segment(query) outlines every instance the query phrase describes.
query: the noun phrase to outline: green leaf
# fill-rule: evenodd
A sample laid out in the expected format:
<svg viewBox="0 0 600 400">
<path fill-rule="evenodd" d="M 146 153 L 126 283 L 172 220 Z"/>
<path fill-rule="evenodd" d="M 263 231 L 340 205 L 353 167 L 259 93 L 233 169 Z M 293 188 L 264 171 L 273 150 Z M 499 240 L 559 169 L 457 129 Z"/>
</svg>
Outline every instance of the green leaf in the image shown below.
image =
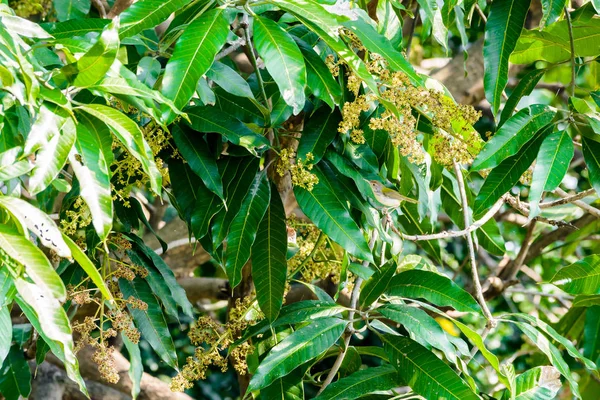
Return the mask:
<svg viewBox="0 0 600 400">
<path fill-rule="evenodd" d="M 202 180 L 208 189 L 215 193 L 219 198 L 224 199 L 223 186 L 214 155 L 210 152 L 208 143 L 203 139 L 203 135 L 185 130 L 175 124 L 171 130 L 174 139 L 178 149 L 190 167 Z"/>
<path fill-rule="evenodd" d="M 388 295 L 410 298 L 423 298 L 439 306 L 452 306 L 456 311 L 469 312 L 481 312 L 481 308 L 474 298 L 450 279 L 446 277 L 433 272 L 422 270 L 410 270 L 401 273 L 392 278 L 386 291 Z"/>
<path fill-rule="evenodd" d="M 90 10 L 91 4 L 90 0 L 54 0 L 53 3 L 54 8 L 58 21 L 65 21 L 73 19 L 82 19 L 87 16 Z"/>
<path fill-rule="evenodd" d="M 232 95 L 252 99 L 254 99 L 254 95 L 248 83 L 234 69 L 221 62 L 215 61 L 208 72 L 207 70 L 206 76 L 226 91 Z"/>
<path fill-rule="evenodd" d="M 351 254 L 364 260 L 372 261 L 373 257 L 362 232 L 351 217 L 345 205 L 341 203 L 336 194 L 340 190 L 339 185 L 336 181 L 330 180 L 322 171 L 318 164 L 312 171 L 318 177 L 319 183 L 310 191 L 297 186 L 293 188 L 299 205 L 301 209 L 310 220 L 314 222 L 316 226 Z"/>
<path fill-rule="evenodd" d="M 81 190 L 80 193 L 88 206 L 92 217 L 92 223 L 100 239 L 104 240 L 108 235 L 112 229 L 113 207 L 111 189 L 109 165 L 104 157 L 104 153 L 97 150 L 101 147 L 101 143 L 96 135 L 88 130 L 84 124 L 77 124 L 77 138 L 75 144 L 76 151 L 72 151 L 69 157 L 71 166 L 79 182 Z"/>
<path fill-rule="evenodd" d="M 585 294 L 586 295 L 598 294 L 600 291 L 600 255 L 592 255 L 582 259 L 559 270 L 549 282 L 553 284 L 568 293 L 575 295 Z"/>
<path fill-rule="evenodd" d="M 28 230 L 35 234 L 43 245 L 54 251 L 61 257 L 70 258 L 71 252 L 62 237 L 61 232 L 54 221 L 45 213 L 38 208 L 19 198 L 8 196 L 0 196 L 0 207 L 5 209 L 11 213 L 16 219 L 20 225 L 20 229 L 24 234 Z"/>
<path fill-rule="evenodd" d="M 12 339 L 12 325 L 10 313 L 8 306 L 3 304 L 0 308 L 0 362 L 4 362 L 10 350 Z M 12 302 L 12 298 L 10 301 Z"/>
<path fill-rule="evenodd" d="M 238 120 L 218 110 L 217 108 L 209 106 L 197 106 L 185 109 L 191 122 L 190 126 L 195 130 L 199 132 L 216 132 L 221 134 L 229 141 L 236 145 L 242 146 L 248 149 L 251 153 L 256 155 L 258 151 L 262 151 L 269 145 L 269 141 L 263 136 L 256 133 L 251 130 L 244 124 Z"/>
<path fill-rule="evenodd" d="M 336 400 L 355 399 L 360 398 L 366 394 L 381 391 L 387 391 L 405 385 L 394 367 L 390 365 L 383 365 L 376 367 L 370 367 L 356 372 L 329 385 L 315 400 Z"/>
<path fill-rule="evenodd" d="M 262 389 L 258 398 L 261 400 L 279 399 L 284 400 L 304 400 L 304 386 L 302 378 L 304 374 L 302 366 L 299 367 L 291 373 L 281 378 L 279 378 L 274 381 L 268 386 Z"/>
<path fill-rule="evenodd" d="M 420 7 L 420 15 L 423 22 L 424 40 L 428 37 L 431 31 L 433 31 L 433 35 L 437 42 L 441 44 L 446 52 L 448 51 L 448 29 L 447 25 L 449 21 L 447 16 L 443 14 L 445 8 L 451 8 L 455 1 L 451 0 L 447 0 L 441 7 L 436 0 L 418 0 Z"/>
<path fill-rule="evenodd" d="M 174 344 L 161 308 L 157 299 L 146 282 L 140 278 L 136 278 L 132 282 L 122 279 L 119 280 L 119 286 L 125 298 L 132 296 L 137 299 L 141 300 L 147 304 L 147 310 L 143 310 L 131 307 L 128 303 L 128 308 L 141 334 L 150 344 L 163 361 L 173 368 L 177 369 L 177 357 Z"/>
<path fill-rule="evenodd" d="M 543 191 L 551 191 L 557 188 L 565 176 L 574 154 L 574 146 L 571 138 L 566 131 L 556 131 L 547 136 L 542 143 L 537 158 L 536 164 L 533 173 L 531 187 L 529 194 L 530 213 L 528 218 L 532 219 L 540 213 L 539 203 L 541 199 Z"/>
<path fill-rule="evenodd" d="M 303 57 L 298 47 L 292 38 L 285 30 L 272 20 L 258 16 L 253 18 L 254 42 L 257 51 L 265 64 L 267 70 L 276 82 L 282 96 L 286 103 L 293 108 L 293 112 L 296 116 L 304 107 L 305 99 L 304 89 L 306 84 L 306 70 Z"/>
<path fill-rule="evenodd" d="M 536 132 L 550 123 L 556 114 L 556 110 L 547 106 L 541 105 L 533 105 L 519 111 L 517 114 L 507 120 L 506 122 L 485 145 L 473 162 L 472 166 L 472 170 L 477 171 L 495 167 L 508 157 L 514 155 L 522 148 L 524 144 L 531 140 Z"/>
<path fill-rule="evenodd" d="M 442 351 L 447 359 L 456 364 L 457 362 L 457 353 L 456 349 L 451 343 L 447 335 L 438 323 L 424 311 L 415 307 L 401 304 L 389 304 L 377 309 L 383 316 L 403 326 L 419 344 L 427 348 L 432 347 Z"/>
<path fill-rule="evenodd" d="M 284 339 L 274 347 L 270 351 L 260 364 L 256 372 L 252 377 L 248 388 L 248 392 L 258 390 L 269 385 L 275 380 L 288 374 L 300 365 L 320 355 L 332 346 L 340 337 L 346 328 L 347 322 L 343 320 L 335 318 L 324 318 L 315 321 L 308 325 L 299 329 Z"/>
<path fill-rule="evenodd" d="M 32 134 L 29 135 L 25 144 L 24 154 L 29 154 L 38 149 L 29 181 L 29 192 L 32 194 L 37 194 L 46 188 L 57 176 L 65 164 L 76 139 L 76 129 L 74 121 L 63 111 L 57 108 L 49 109 L 42 107 L 36 123 L 32 127 Z M 37 122 L 46 126 L 40 130 L 37 129 Z M 48 117 L 48 113 L 53 114 Z"/>
<path fill-rule="evenodd" d="M 585 322 L 584 333 L 583 349 L 585 357 L 595 361 L 597 365 L 600 360 L 600 307 L 598 304 L 587 309 Z"/>
<path fill-rule="evenodd" d="M 588 178 L 592 186 L 599 195 L 600 193 L 600 143 L 596 141 L 583 136 L 582 139 L 582 148 L 585 162 L 588 169 Z"/>
<path fill-rule="evenodd" d="M 10 348 L 8 355 L 0 369 L 0 393 L 2 393 L 6 400 L 18 400 L 20 397 L 27 398 L 31 391 L 31 374 L 28 363 L 24 356 L 23 351 L 19 346 L 15 345 Z"/>
<path fill-rule="evenodd" d="M 554 367 L 548 366 L 537 366 L 516 377 L 516 383 L 515 400 L 551 400 L 555 399 L 558 392 L 561 388 L 562 384 L 559 378 L 560 374 Z M 503 398 L 503 400 L 511 399 L 508 393 Z"/>
<path fill-rule="evenodd" d="M 600 295 L 577 295 L 573 300 L 572 306 L 575 307 L 590 307 L 596 305 L 600 305 Z"/>
<path fill-rule="evenodd" d="M 509 57 L 515 48 L 525 21 L 530 4 L 530 0 L 506 0 L 493 2 L 491 8 L 485 28 L 484 57 L 484 85 L 486 97 L 492 106 L 492 112 L 496 115 L 500 106 L 503 92 L 508 80 Z"/>
<path fill-rule="evenodd" d="M 500 127 L 511 117 L 519 102 L 524 96 L 528 96 L 533 90 L 546 71 L 545 69 L 538 69 L 530 72 L 521 79 L 506 102 L 502 110 L 498 126 Z"/>
<path fill-rule="evenodd" d="M 138 80 L 149 88 L 153 88 L 161 72 L 162 67 L 160 63 L 157 59 L 152 57 L 146 56 L 139 61 L 137 65 L 136 73 Z"/>
<path fill-rule="evenodd" d="M 141 32 L 146 29 L 155 27 L 168 18 L 172 14 L 187 4 L 190 0 L 141 0 L 135 2 L 120 14 L 120 23 L 119 36 L 121 39 L 133 36 Z"/>
<path fill-rule="evenodd" d="M 43 287 L 28 282 L 18 277 L 14 282 L 19 295 L 15 300 L 33 327 L 47 344 L 54 355 L 63 362 L 69 377 L 78 384 L 80 391 L 87 395 L 84 381 L 80 374 L 78 361 L 74 353 L 74 347 L 71 328 L 67 314 L 57 299 Z"/>
<path fill-rule="evenodd" d="M 155 193 L 160 194 L 162 182 L 162 177 L 154 161 L 153 153 L 145 139 L 141 130 L 138 125 L 124 114 L 113 108 L 98 104 L 81 105 L 79 109 L 95 117 L 106 124 L 124 146 L 135 158 L 139 160 L 145 173 L 148 175 L 152 189 Z"/>
<path fill-rule="evenodd" d="M 567 0 L 541 0 L 543 16 L 539 24 L 540 29 L 543 29 L 547 26 L 552 24 L 558 20 L 562 14 L 566 5 Z"/>
<path fill-rule="evenodd" d="M 304 58 L 307 76 L 307 88 L 318 98 L 325 102 L 333 110 L 335 106 L 341 103 L 342 91 L 339 83 L 335 80 L 330 71 L 321 58 L 311 47 L 301 40 L 297 39 L 296 42 Z"/>
<path fill-rule="evenodd" d="M 104 281 L 97 268 L 87 256 L 72 239 L 63 234 L 63 239 L 69 248 L 74 259 L 85 272 L 100 291 L 105 299 L 112 303 L 114 302 L 113 296 Z"/>
<path fill-rule="evenodd" d="M 265 172 L 260 172 L 255 177 L 243 201 L 239 211 L 232 221 L 230 227 L 229 232 L 226 238 L 227 245 L 226 250 L 226 259 L 225 266 L 231 287 L 234 288 L 241 282 L 242 276 L 242 269 L 250 257 L 252 245 L 254 243 L 259 227 L 260 223 L 269 205 L 271 193 L 268 180 Z"/>
<path fill-rule="evenodd" d="M 34 166 L 27 160 L 18 160 L 22 152 L 22 147 L 17 146 L 0 153 L 0 182 L 7 181 L 20 176 L 30 171 Z"/>
<path fill-rule="evenodd" d="M 284 207 L 276 187 L 272 184 L 269 206 L 259 226 L 255 242 L 252 247 L 252 276 L 256 289 L 258 303 L 265 316 L 271 321 L 275 320 L 282 306 L 287 274 L 287 261 L 286 257 L 287 247 L 287 233 Z"/>
<path fill-rule="evenodd" d="M 543 332 L 554 340 L 562 345 L 572 357 L 580 361 L 590 371 L 594 372 L 597 368 L 594 362 L 585 357 L 577 349 L 568 339 L 562 336 L 552 327 L 540 319 L 530 315 L 522 313 L 512 314 L 510 315 L 527 321 L 532 326 Z"/>
<path fill-rule="evenodd" d="M 189 25 L 176 43 L 174 51 L 165 68 L 165 72 L 162 83 L 162 93 L 174 102 L 175 106 L 180 109 L 186 105 L 194 93 L 199 79 L 206 73 L 212 64 L 217 53 L 225 43 L 229 32 L 229 23 L 223 14 L 224 8 L 217 8 L 203 14 Z"/>
<path fill-rule="evenodd" d="M 504 160 L 490 172 L 479 192 L 475 200 L 474 209 L 474 214 L 479 215 L 492 205 L 518 182 L 523 173 L 527 170 L 534 160 L 546 134 L 547 130 L 542 130 L 534 135 L 534 137 L 523 146 L 517 154 Z"/>
<path fill-rule="evenodd" d="M 386 335 L 382 337 L 385 350 L 390 359 L 390 363 L 397 369 L 402 381 L 406 382 L 416 393 L 426 398 L 440 398 L 461 400 L 480 399 L 471 389 L 450 367 L 425 348 L 416 342 L 406 337 Z"/>
<path fill-rule="evenodd" d="M 100 32 L 110 23 L 111 20 L 95 18 L 89 18 L 85 19 L 74 19 L 67 21 L 55 23 L 43 23 L 39 25 L 54 37 L 54 39 L 60 42 L 61 40 L 84 36 L 89 33 Z"/>
<path fill-rule="evenodd" d="M 561 353 L 545 336 L 529 325 L 525 323 L 518 322 L 507 320 L 505 320 L 513 323 L 527 336 L 540 351 L 546 355 L 554 367 L 568 380 L 571 387 L 571 391 L 574 397 L 581 399 L 579 392 L 579 388 L 576 380 L 572 377 L 570 369 L 568 365 L 562 357 Z"/>
<path fill-rule="evenodd" d="M 362 60 L 343 42 L 339 35 L 340 22 L 348 20 L 348 17 L 337 15 L 328 11 L 319 3 L 313 0 L 268 0 L 268 3 L 273 4 L 292 14 L 307 27 L 314 32 L 346 63 L 355 73 L 374 93 L 378 93 L 378 88 L 373 77 Z"/>
<path fill-rule="evenodd" d="M 172 270 L 158 254 L 144 243 L 144 241 L 136 235 L 132 234 L 126 235 L 134 242 L 136 247 L 150 259 L 154 268 L 159 272 L 170 291 L 172 298 L 182 309 L 185 314 L 191 318 L 193 318 L 193 307 L 188 299 L 184 289 L 179 284 Z"/>
<path fill-rule="evenodd" d="M 118 36 L 118 19 L 115 20 L 105 28 L 95 44 L 75 63 L 66 65 L 62 70 L 72 84 L 78 87 L 87 87 L 92 85 L 102 79 L 112 65 L 116 58 L 120 43 Z"/>
<path fill-rule="evenodd" d="M 327 148 L 337 134 L 337 129 L 341 120 L 340 112 L 328 110 L 326 107 L 322 107 L 313 114 L 306 122 L 299 143 L 297 151 L 297 156 L 305 161 L 307 153 L 312 153 L 314 160 L 312 161 L 314 164 L 318 163 L 325 153 Z"/>
<path fill-rule="evenodd" d="M 132 382 L 131 394 L 133 399 L 136 399 L 140 392 L 140 386 L 143 373 L 143 368 L 141 352 L 139 346 L 139 344 L 131 342 L 129 338 L 125 335 L 122 335 L 121 337 L 129 355 L 130 366 L 129 369 L 129 376 Z"/>
<path fill-rule="evenodd" d="M 372 305 L 378 299 L 380 295 L 384 293 L 390 283 L 390 280 L 396 272 L 397 265 L 394 260 L 390 260 L 375 273 L 365 284 L 361 289 L 359 301 L 359 304 L 363 307 Z"/>
<path fill-rule="evenodd" d="M 402 72 L 408 76 L 413 83 L 417 85 L 423 84 L 423 79 L 416 73 L 408 60 L 397 50 L 393 46 L 389 40 L 377 32 L 374 27 L 363 20 L 359 18 L 357 19 L 343 23 L 343 25 L 351 30 L 361 41 L 365 48 L 372 52 L 379 54 L 387 61 L 389 69 L 395 71 Z"/>
<path fill-rule="evenodd" d="M 0 248 L 16 261 L 24 266 L 27 274 L 35 283 L 39 289 L 50 294 L 54 298 L 63 302 L 66 297 L 66 290 L 62 281 L 43 252 L 24 236 L 20 234 L 17 230 L 8 225 L 0 225 Z M 18 273 L 16 270 L 12 272 Z"/>
</svg>

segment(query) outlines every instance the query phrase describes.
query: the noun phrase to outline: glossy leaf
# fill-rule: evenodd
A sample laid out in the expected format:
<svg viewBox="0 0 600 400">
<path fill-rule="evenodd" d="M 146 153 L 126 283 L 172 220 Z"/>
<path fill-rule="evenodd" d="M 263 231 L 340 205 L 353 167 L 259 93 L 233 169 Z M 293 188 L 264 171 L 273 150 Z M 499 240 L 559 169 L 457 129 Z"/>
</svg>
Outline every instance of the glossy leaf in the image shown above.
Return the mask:
<svg viewBox="0 0 600 400">
<path fill-rule="evenodd" d="M 71 328 L 67 314 L 57 299 L 43 287 L 28 282 L 18 277 L 14 282 L 19 295 L 15 300 L 33 327 L 39 334 L 49 347 L 52 352 L 58 359 L 62 361 L 69 377 L 78 384 L 80 390 L 87 396 L 87 392 L 84 381 L 80 374 L 78 361 L 74 353 L 74 346 Z"/>
<path fill-rule="evenodd" d="M 600 193 L 600 143 L 584 136 L 582 139 L 582 148 L 585 161 L 588 169 L 589 175 L 589 180 L 592 186 L 596 191 L 598 193 Z"/>
<path fill-rule="evenodd" d="M 113 297 L 104 280 L 96 267 L 88 257 L 72 239 L 63 234 L 63 239 L 69 248 L 73 258 L 86 273 L 102 294 L 104 298 L 112 303 L 114 301 Z"/>
<path fill-rule="evenodd" d="M 243 201 L 239 211 L 232 221 L 226 240 L 227 244 L 226 251 L 226 258 L 225 267 L 231 287 L 234 288 L 241 282 L 242 276 L 242 269 L 250 257 L 252 245 L 254 242 L 262 219 L 269 205 L 271 193 L 266 173 L 262 172 L 256 175 Z"/>
<path fill-rule="evenodd" d="M 64 73 L 74 86 L 81 87 L 87 87 L 92 85 L 101 79 L 109 70 L 116 58 L 120 43 L 118 35 L 118 19 L 116 19 L 104 29 L 97 42 L 75 63 L 69 64 L 62 69 Z"/>
<path fill-rule="evenodd" d="M 77 124 L 77 138 L 75 144 L 76 151 L 72 151 L 69 157 L 71 166 L 80 184 L 80 194 L 86 202 L 92 216 L 92 223 L 100 239 L 104 240 L 108 235 L 112 229 L 113 207 L 111 189 L 109 165 L 106 160 L 102 151 L 97 151 L 102 147 L 98 137 L 87 129 L 85 125 Z"/>
<path fill-rule="evenodd" d="M 57 19 L 60 21 L 65 21 L 73 19 L 82 19 L 89 13 L 91 6 L 90 0 L 54 0 L 53 5 L 57 15 Z"/>
<path fill-rule="evenodd" d="M 168 18 L 171 14 L 184 6 L 190 0 L 141 0 L 135 2 L 120 14 L 120 22 L 119 36 L 121 39 L 132 36 L 146 29 L 155 27 Z"/>
<path fill-rule="evenodd" d="M 261 390 L 258 399 L 263 400 L 279 399 L 284 400 L 304 400 L 304 394 L 303 371 L 303 367 L 301 366 L 291 373 L 281 378 L 278 378 L 269 385 Z"/>
<path fill-rule="evenodd" d="M 373 392 L 390 390 L 397 387 L 403 386 L 404 384 L 395 368 L 390 365 L 384 365 L 380 366 L 367 368 L 356 372 L 329 385 L 315 400 L 346 400 L 356 399 Z"/>
<path fill-rule="evenodd" d="M 191 122 L 191 127 L 198 132 L 216 132 L 221 134 L 228 140 L 234 144 L 242 146 L 248 149 L 251 153 L 256 154 L 260 150 L 264 150 L 269 144 L 268 140 L 264 137 L 254 132 L 241 122 L 222 112 L 214 107 L 206 106 L 197 106 L 185 110 Z"/>
<path fill-rule="evenodd" d="M 298 47 L 290 35 L 274 21 L 263 17 L 255 16 L 253 20 L 254 38 L 254 43 L 257 51 L 265 64 L 266 68 L 277 84 L 281 94 L 286 103 L 293 108 L 293 113 L 297 114 L 304 108 L 305 98 L 304 90 L 306 83 L 306 69 L 303 56 Z"/>
<path fill-rule="evenodd" d="M 340 190 L 338 185 L 335 181 L 331 181 L 321 170 L 318 165 L 313 170 L 320 182 L 314 186 L 312 191 L 296 186 L 294 190 L 299 206 L 309 219 L 314 222 L 316 226 L 351 254 L 364 260 L 372 261 L 373 258 L 366 241 L 361 231 L 351 217 L 344 204 L 341 203 L 336 194 Z"/>
<path fill-rule="evenodd" d="M 20 229 L 24 232 L 31 231 L 39 240 L 41 244 L 48 248 L 53 250 L 59 257 L 71 258 L 71 251 L 63 239 L 61 232 L 55 222 L 45 213 L 38 208 L 29 203 L 24 200 L 14 197 L 8 196 L 0 196 L 0 208 L 4 208 L 14 216 L 20 225 Z"/>
<path fill-rule="evenodd" d="M 524 96 L 528 96 L 536 86 L 541 78 L 546 73 L 546 69 L 537 69 L 530 72 L 522 78 L 512 92 L 505 104 L 502 110 L 498 126 L 501 127 L 513 114 L 519 102 Z"/>
<path fill-rule="evenodd" d="M 152 152 L 141 131 L 138 125 L 124 114 L 113 108 L 98 104 L 89 104 L 78 107 L 83 111 L 106 123 L 117 138 L 134 157 L 139 160 L 145 173 L 149 176 L 152 189 L 155 193 L 160 194 L 162 182 L 162 177 L 156 166 Z"/>
<path fill-rule="evenodd" d="M 385 350 L 390 359 L 390 363 L 396 368 L 401 378 L 405 382 L 418 394 L 426 398 L 441 398 L 461 400 L 479 399 L 478 395 L 446 364 L 421 345 L 406 337 L 385 335 L 383 339 Z"/>
<path fill-rule="evenodd" d="M 508 157 L 516 154 L 524 144 L 531 140 L 536 132 L 551 122 L 556 112 L 555 110 L 549 107 L 541 105 L 533 105 L 521 110 L 507 121 L 485 145 L 473 162 L 472 167 L 474 171 L 496 167 L 498 165 Z"/>
<path fill-rule="evenodd" d="M 222 62 L 217 61 L 213 63 L 210 69 L 206 74 L 207 78 L 213 81 L 222 88 L 229 93 L 236 96 L 254 99 L 254 95 L 248 83 L 233 69 Z"/>
<path fill-rule="evenodd" d="M 433 272 L 422 270 L 410 270 L 401 273 L 392 278 L 386 291 L 388 295 L 410 298 L 423 298 L 439 306 L 452 306 L 456 311 L 469 312 L 481 312 L 480 306 L 471 295 L 448 278 Z"/>
<path fill-rule="evenodd" d="M 592 255 L 582 259 L 559 270 L 550 281 L 552 283 L 568 293 L 575 295 L 585 294 L 587 295 L 598 294 L 600 291 L 600 255 Z"/>
<path fill-rule="evenodd" d="M 44 23 L 40 25 L 59 42 L 64 39 L 69 39 L 87 35 L 88 33 L 101 32 L 110 22 L 110 20 L 97 18 L 90 18 L 88 19 L 74 19 L 62 22 L 54 23 Z"/>
<path fill-rule="evenodd" d="M 501 101 L 503 92 L 508 80 L 509 57 L 515 48 L 523 27 L 531 0 L 505 0 L 492 3 L 491 10 L 485 27 L 484 58 L 484 85 L 486 97 L 491 104 L 493 114 L 497 114 Z"/>
<path fill-rule="evenodd" d="M 385 317 L 403 326 L 411 335 L 414 340 L 425 347 L 433 347 L 443 352 L 446 358 L 453 363 L 457 363 L 457 353 L 455 348 L 451 343 L 447 335 L 439 324 L 424 311 L 418 308 L 401 304 L 389 304 L 377 309 Z"/>
<path fill-rule="evenodd" d="M 179 150 L 190 167 L 203 181 L 206 187 L 222 199 L 224 199 L 223 188 L 215 157 L 210 152 L 208 143 L 204 141 L 202 135 L 183 129 L 176 125 L 174 125 L 171 132 Z"/>
<path fill-rule="evenodd" d="M 126 335 L 122 335 L 122 339 L 125 346 L 129 355 L 130 366 L 129 369 L 129 376 L 132 382 L 131 395 L 133 399 L 136 399 L 140 392 L 141 388 L 140 388 L 143 372 L 143 368 L 141 352 L 139 346 L 139 344 L 131 342 Z"/>
<path fill-rule="evenodd" d="M 0 362 L 4 362 L 10 350 L 12 339 L 12 325 L 10 313 L 8 305 L 3 304 L 0 308 Z M 9 300 L 12 301 L 12 299 Z"/>
<path fill-rule="evenodd" d="M 561 388 L 562 384 L 559 378 L 560 374 L 554 367 L 548 366 L 539 366 L 531 369 L 516 377 L 516 382 L 515 400 L 550 400 L 554 399 Z M 502 400 L 508 400 L 511 396 L 505 395 Z"/>
<path fill-rule="evenodd" d="M 174 273 L 170 267 L 166 263 L 156 252 L 149 247 L 137 236 L 133 234 L 129 234 L 128 237 L 134 242 L 136 247 L 152 262 L 152 266 L 159 272 L 170 291 L 170 294 L 173 299 L 181 308 L 186 315 L 192 318 L 194 314 L 192 304 L 190 303 L 184 290 L 178 283 Z"/>
<path fill-rule="evenodd" d="M 545 131 L 539 132 L 521 148 L 517 154 L 506 159 L 489 173 L 475 200 L 474 209 L 474 214 L 479 215 L 492 205 L 518 182 L 523 173 L 527 170 L 534 160 L 537 154 L 546 133 Z"/>
<path fill-rule="evenodd" d="M 35 283 L 40 290 L 42 290 L 58 300 L 64 301 L 66 297 L 66 290 L 62 281 L 42 251 L 38 248 L 30 241 L 9 225 L 0 225 L 0 248 L 16 261 L 24 266 L 27 274 Z"/>
<path fill-rule="evenodd" d="M 423 80 L 414 70 L 409 61 L 396 49 L 393 46 L 388 39 L 378 33 L 372 26 L 361 19 L 351 20 L 343 24 L 352 31 L 361 41 L 365 47 L 371 51 L 380 55 L 387 61 L 390 70 L 395 71 L 402 72 L 407 75 L 414 84 L 422 84 Z"/>
<path fill-rule="evenodd" d="M 162 83 L 162 93 L 168 98 L 172 100 L 177 108 L 183 108 L 191 98 L 195 91 L 198 81 L 208 70 L 212 64 L 217 53 L 225 43 L 229 30 L 229 24 L 223 14 L 224 8 L 217 8 L 203 14 L 190 24 L 178 40 L 172 55 L 165 68 L 165 72 Z"/>
<path fill-rule="evenodd" d="M 146 282 L 139 278 L 135 278 L 132 282 L 122 279 L 119 280 L 119 286 L 125 298 L 132 296 L 137 299 L 141 300 L 147 304 L 147 310 L 135 309 L 128 304 L 128 308 L 142 336 L 149 342 L 151 346 L 165 363 L 173 368 L 177 369 L 177 358 L 174 344 L 162 311 L 157 299 Z"/>
<path fill-rule="evenodd" d="M 341 121 L 341 115 L 336 111 L 329 110 L 324 106 L 313 114 L 306 122 L 299 143 L 297 151 L 297 157 L 305 160 L 308 153 L 312 154 L 314 158 L 313 163 L 318 163 L 325 153 L 327 148 L 336 136 L 338 126 Z"/>
<path fill-rule="evenodd" d="M 325 102 L 333 110 L 336 105 L 340 104 L 342 96 L 342 91 L 340 85 L 334 78 L 329 70 L 321 58 L 311 47 L 301 40 L 296 40 L 298 46 L 304 58 L 307 76 L 307 88 L 318 98 Z"/>
<path fill-rule="evenodd" d="M 340 337 L 346 328 L 347 322 L 336 318 L 323 318 L 297 330 L 271 349 L 267 356 L 263 359 L 254 375 L 252 377 L 248 389 L 249 392 L 260 389 L 269 385 L 276 379 L 280 378 L 288 374 L 298 366 L 318 356 L 332 346 Z"/>
<path fill-rule="evenodd" d="M 565 176 L 574 153 L 574 146 L 570 135 L 565 131 L 558 131 L 552 133 L 545 138 L 541 145 L 533 173 L 531 187 L 529 195 L 530 212 L 529 217 L 531 219 L 540 213 L 539 204 L 543 191 L 551 191 L 557 188 Z"/>
<path fill-rule="evenodd" d="M 555 22 L 559 19 L 563 12 L 567 2 L 567 0 L 542 0 L 542 10 L 543 14 L 542 19 L 539 24 L 540 28 L 541 29 Z"/>
<path fill-rule="evenodd" d="M 1 153 L 0 154 L 0 182 L 11 180 L 29 172 L 34 166 L 27 160 L 18 160 L 22 152 L 22 148 L 18 146 L 9 149 Z"/>
<path fill-rule="evenodd" d="M 21 397 L 26 398 L 29 396 L 31 389 L 31 374 L 28 363 L 24 356 L 23 351 L 18 345 L 13 345 L 10 350 L 7 357 L 4 361 L 0 368 L 0 391 L 6 400 L 17 400 Z"/>
<path fill-rule="evenodd" d="M 380 295 L 384 293 L 390 283 L 390 279 L 392 278 L 396 271 L 397 266 L 395 261 L 391 260 L 385 265 L 380 268 L 365 284 L 361 289 L 359 300 L 359 304 L 363 307 L 372 305 L 378 299 Z"/>
<path fill-rule="evenodd" d="M 287 274 L 287 261 L 286 257 L 287 247 L 287 233 L 285 217 L 285 212 L 281 198 L 275 186 L 271 186 L 271 193 L 269 205 L 259 226 L 255 242 L 252 247 L 252 276 L 256 289 L 258 304 L 265 315 L 271 322 L 276 319 L 282 306 Z"/>
<path fill-rule="evenodd" d="M 598 364 L 600 361 L 600 305 L 596 305 L 587 309 L 585 320 L 583 348 L 584 355 Z"/>
</svg>

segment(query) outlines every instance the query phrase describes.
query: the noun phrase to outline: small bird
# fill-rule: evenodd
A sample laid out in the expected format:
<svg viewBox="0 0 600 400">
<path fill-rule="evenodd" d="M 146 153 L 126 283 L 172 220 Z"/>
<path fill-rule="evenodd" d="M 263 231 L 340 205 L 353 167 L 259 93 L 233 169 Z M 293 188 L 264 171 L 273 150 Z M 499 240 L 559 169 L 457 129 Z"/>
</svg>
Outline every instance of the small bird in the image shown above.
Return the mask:
<svg viewBox="0 0 600 400">
<path fill-rule="evenodd" d="M 385 187 L 382 183 L 375 180 L 368 180 L 377 201 L 383 205 L 389 208 L 396 208 L 401 205 L 402 201 L 406 201 L 412 203 L 418 203 L 418 201 L 414 199 L 404 196 L 392 189 Z"/>
</svg>

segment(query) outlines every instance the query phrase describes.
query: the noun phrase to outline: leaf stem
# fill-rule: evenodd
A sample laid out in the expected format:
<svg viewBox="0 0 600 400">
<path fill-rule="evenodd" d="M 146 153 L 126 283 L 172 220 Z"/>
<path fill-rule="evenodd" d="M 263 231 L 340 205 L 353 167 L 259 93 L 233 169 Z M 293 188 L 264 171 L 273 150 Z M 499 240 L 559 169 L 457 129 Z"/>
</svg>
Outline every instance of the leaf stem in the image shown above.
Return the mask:
<svg viewBox="0 0 600 400">
<path fill-rule="evenodd" d="M 266 93 L 263 79 L 260 73 L 258 66 L 256 55 L 255 55 L 249 28 L 248 14 L 244 12 L 242 19 L 241 27 L 243 28 L 247 48 L 248 48 L 249 57 L 254 69 L 261 92 L 263 98 L 266 106 L 270 111 L 271 109 Z M 247 12 L 251 13 L 251 10 L 247 9 Z"/>
<path fill-rule="evenodd" d="M 571 79 L 569 87 L 569 91 L 571 96 L 573 96 L 575 92 L 575 82 L 576 74 L 575 67 L 576 69 L 575 60 L 575 54 L 573 34 L 573 30 L 571 18 L 570 14 L 567 8 L 568 7 L 564 7 L 565 15 L 567 23 L 568 29 L 570 46 L 571 54 Z"/>
</svg>

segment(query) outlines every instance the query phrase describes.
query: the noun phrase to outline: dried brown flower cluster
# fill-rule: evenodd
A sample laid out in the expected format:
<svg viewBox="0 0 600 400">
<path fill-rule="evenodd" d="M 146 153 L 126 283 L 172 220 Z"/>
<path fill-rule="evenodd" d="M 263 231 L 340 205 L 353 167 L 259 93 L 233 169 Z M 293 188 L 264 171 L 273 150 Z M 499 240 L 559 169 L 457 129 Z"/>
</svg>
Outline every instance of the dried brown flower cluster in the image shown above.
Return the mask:
<svg viewBox="0 0 600 400">
<path fill-rule="evenodd" d="M 172 391 L 180 392 L 193 386 L 193 382 L 206 378 L 206 372 L 210 366 L 219 367 L 223 373 L 228 369 L 227 358 L 221 354 L 240 336 L 242 331 L 259 320 L 263 318 L 262 314 L 257 313 L 251 298 L 247 297 L 242 300 L 237 299 L 234 307 L 230 310 L 228 322 L 222 325 L 210 317 L 202 316 L 190 330 L 188 335 L 192 343 L 197 347 L 193 356 L 188 357 L 185 364 L 180 373 L 173 378 L 170 385 Z M 243 342 L 230 350 L 230 359 L 235 370 L 240 374 L 245 374 L 248 367 L 246 361 L 248 355 L 254 353 L 254 348 L 249 342 Z"/>
</svg>

